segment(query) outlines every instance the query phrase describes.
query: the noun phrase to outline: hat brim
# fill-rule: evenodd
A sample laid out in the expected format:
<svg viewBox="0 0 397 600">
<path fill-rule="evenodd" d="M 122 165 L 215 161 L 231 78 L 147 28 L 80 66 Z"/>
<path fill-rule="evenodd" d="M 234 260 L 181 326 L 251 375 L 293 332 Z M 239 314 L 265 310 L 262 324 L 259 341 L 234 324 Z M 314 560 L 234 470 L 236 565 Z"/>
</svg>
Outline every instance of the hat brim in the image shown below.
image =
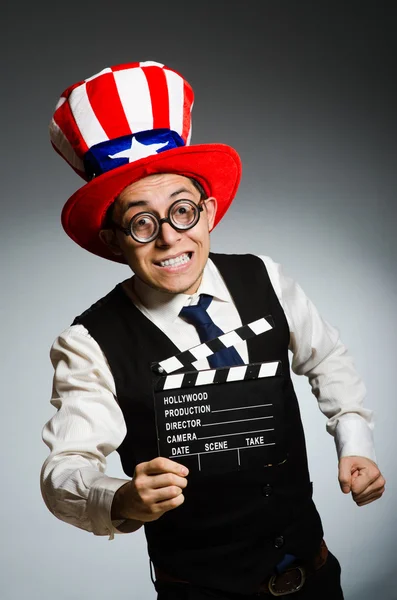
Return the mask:
<svg viewBox="0 0 397 600">
<path fill-rule="evenodd" d="M 205 144 L 201 145 L 184 146 L 150 156 L 110 171 L 95 178 L 74 193 L 64 206 L 62 213 L 62 224 L 67 234 L 79 245 L 95 255 L 118 262 L 125 262 L 123 258 L 115 254 L 100 240 L 99 233 L 103 226 L 105 216 L 108 208 L 125 187 L 147 176 L 158 173 L 174 173 L 194 178 L 202 185 L 208 196 L 214 196 L 217 200 L 217 209 L 214 226 L 218 224 L 228 209 L 237 191 L 241 176 L 241 162 L 238 154 L 232 147 L 222 144 Z"/>
</svg>

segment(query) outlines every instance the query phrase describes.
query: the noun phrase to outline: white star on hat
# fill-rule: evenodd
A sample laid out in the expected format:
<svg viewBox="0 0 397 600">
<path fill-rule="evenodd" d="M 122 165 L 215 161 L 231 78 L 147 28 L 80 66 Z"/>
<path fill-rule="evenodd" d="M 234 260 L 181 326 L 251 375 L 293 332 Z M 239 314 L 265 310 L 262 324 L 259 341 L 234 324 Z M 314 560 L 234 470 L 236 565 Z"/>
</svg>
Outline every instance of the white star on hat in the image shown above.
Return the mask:
<svg viewBox="0 0 397 600">
<path fill-rule="evenodd" d="M 148 156 L 156 154 L 158 149 L 162 148 L 168 144 L 168 142 L 156 144 L 152 144 L 148 145 L 142 144 L 135 139 L 137 138 L 132 138 L 131 147 L 121 151 L 113 155 L 109 155 L 109 158 L 128 158 L 129 162 L 133 162 L 142 158 L 146 158 Z"/>
</svg>

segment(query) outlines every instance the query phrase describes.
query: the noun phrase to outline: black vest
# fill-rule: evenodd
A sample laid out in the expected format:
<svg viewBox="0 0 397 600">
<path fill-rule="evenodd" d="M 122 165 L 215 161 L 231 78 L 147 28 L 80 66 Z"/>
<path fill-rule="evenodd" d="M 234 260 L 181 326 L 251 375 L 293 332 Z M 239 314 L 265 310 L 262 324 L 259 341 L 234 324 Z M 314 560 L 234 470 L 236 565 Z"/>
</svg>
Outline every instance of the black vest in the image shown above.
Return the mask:
<svg viewBox="0 0 397 600">
<path fill-rule="evenodd" d="M 183 505 L 165 514 L 158 520 L 145 525 L 149 556 L 158 568 L 178 578 L 209 587 L 247 594 L 255 592 L 259 585 L 287 552 L 306 560 L 316 553 L 323 535 L 320 518 L 312 500 L 312 487 L 309 476 L 304 436 L 298 404 L 290 376 L 288 349 L 290 333 L 285 315 L 271 284 L 267 271 L 260 258 L 250 255 L 211 255 L 233 298 L 243 324 L 272 314 L 275 326 L 272 330 L 247 341 L 250 362 L 282 361 L 283 371 L 283 399 L 285 406 L 285 427 L 287 443 L 287 461 L 281 465 L 226 474 L 189 477 Z M 152 393 L 150 364 L 179 353 L 179 349 L 150 321 L 136 308 L 119 285 L 74 321 L 85 326 L 104 352 L 114 377 L 118 401 L 127 424 L 127 435 L 118 450 L 125 473 L 132 478 L 136 464 L 153 459 L 158 455 Z"/>
</svg>

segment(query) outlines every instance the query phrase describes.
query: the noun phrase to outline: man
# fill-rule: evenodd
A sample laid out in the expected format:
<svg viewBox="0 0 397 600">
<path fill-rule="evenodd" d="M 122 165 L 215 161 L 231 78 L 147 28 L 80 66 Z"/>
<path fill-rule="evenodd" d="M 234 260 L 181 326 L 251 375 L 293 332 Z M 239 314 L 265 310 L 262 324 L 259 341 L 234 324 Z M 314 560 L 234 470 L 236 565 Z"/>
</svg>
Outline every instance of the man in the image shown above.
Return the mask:
<svg viewBox="0 0 397 600">
<path fill-rule="evenodd" d="M 307 375 L 338 447 L 340 486 L 361 506 L 382 496 L 385 483 L 373 457 L 371 412 L 362 407 L 364 388 L 335 330 L 323 320 L 299 286 L 284 276 L 279 266 L 267 257 L 210 255 L 209 233 L 224 215 L 236 193 L 241 173 L 240 159 L 234 149 L 221 144 L 189 146 L 193 90 L 178 73 L 158 63 L 146 62 L 115 66 L 67 89 L 58 103 L 50 130 L 53 146 L 88 182 L 67 201 L 61 218 L 67 234 L 82 247 L 102 257 L 129 264 L 134 275 L 81 315 L 54 343 L 51 355 L 55 370 L 53 400 L 57 412 L 44 429 L 44 440 L 52 451 L 42 470 L 42 491 L 48 507 L 59 518 L 101 536 L 134 531 L 144 525 L 159 598 L 245 598 L 294 594 L 296 598 L 342 598 L 339 564 L 324 544 L 321 522 L 314 505 L 299 410 L 289 372 L 288 349 L 292 350 L 294 372 Z M 218 395 L 208 410 L 223 414 L 222 421 L 204 423 L 209 426 L 233 425 L 234 429 L 207 436 L 204 450 L 191 452 L 192 445 L 173 447 L 184 455 L 176 459 L 158 451 L 162 436 L 158 407 L 155 415 L 156 382 L 164 370 L 157 364 L 189 350 L 194 366 L 179 369 L 197 392 L 199 378 L 188 374 L 197 369 Z M 104 472 L 108 453 L 118 449 L 127 480 L 107 477 Z M 189 429 L 177 438 L 196 442 L 203 420 L 173 420 L 172 424 Z M 213 340 L 230 331 L 245 332 L 232 349 L 225 343 L 212 357 Z M 234 407 L 218 408 L 234 394 L 239 398 L 244 419 L 230 419 Z M 251 448 L 242 448 L 231 441 L 244 433 L 246 444 L 258 448 L 262 462 L 256 462 Z M 271 376 L 258 377 L 257 365 L 278 365 Z M 175 388 L 162 402 L 175 401 Z M 248 431 L 237 430 L 240 420 Z M 258 331 L 258 323 L 265 323 L 265 329 Z M 243 381 L 236 381 L 243 368 Z"/>
</svg>

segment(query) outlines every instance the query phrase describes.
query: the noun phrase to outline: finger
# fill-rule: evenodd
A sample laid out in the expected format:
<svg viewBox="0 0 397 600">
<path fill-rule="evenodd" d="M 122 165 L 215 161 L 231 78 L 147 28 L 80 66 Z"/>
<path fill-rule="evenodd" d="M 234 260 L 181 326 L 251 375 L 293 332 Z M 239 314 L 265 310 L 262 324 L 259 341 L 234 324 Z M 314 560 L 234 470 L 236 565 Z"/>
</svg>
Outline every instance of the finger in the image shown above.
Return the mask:
<svg viewBox="0 0 397 600">
<path fill-rule="evenodd" d="M 156 508 L 158 511 L 165 512 L 176 508 L 180 506 L 184 502 L 185 498 L 183 494 L 182 493 L 177 496 L 169 500 L 164 501 L 156 504 Z"/>
<path fill-rule="evenodd" d="M 362 494 L 363 493 L 371 493 L 372 491 L 376 491 L 381 489 L 385 487 L 385 483 L 386 483 L 383 477 L 379 477 L 376 481 L 371 484 L 367 485 L 364 490 L 360 491 L 356 491 L 356 489 L 352 490 L 353 495 L 358 496 Z"/>
<path fill-rule="evenodd" d="M 352 484 L 351 490 L 353 495 L 357 496 L 365 492 L 369 489 L 370 485 L 370 481 L 365 476 L 361 476 L 355 480 Z"/>
<path fill-rule="evenodd" d="M 164 473 L 173 473 L 177 475 L 186 476 L 189 472 L 186 467 L 176 462 L 171 460 L 164 457 L 159 457 L 143 464 L 145 465 L 144 472 L 149 475 L 154 475 Z"/>
<path fill-rule="evenodd" d="M 339 481 L 342 492 L 346 494 L 350 492 L 351 488 L 352 479 L 351 466 L 348 462 L 341 462 L 339 470 Z"/>
<path fill-rule="evenodd" d="M 352 494 L 359 495 L 367 490 L 372 490 L 377 487 L 382 487 L 385 483 L 383 478 L 379 472 L 376 477 L 371 476 L 368 472 L 361 472 L 357 478 L 352 481 Z"/>
<path fill-rule="evenodd" d="M 177 497 L 182 494 L 182 489 L 177 486 L 170 486 L 168 487 L 162 488 L 155 490 L 153 497 L 153 502 L 157 504 L 164 502 Z"/>
<path fill-rule="evenodd" d="M 165 473 L 167 474 L 156 475 L 150 476 L 150 487 L 153 489 L 163 488 L 174 485 L 179 487 L 182 489 L 186 488 L 188 482 L 186 478 L 172 473 Z"/>
<path fill-rule="evenodd" d="M 352 493 L 353 498 L 356 502 L 359 501 L 359 502 L 367 499 L 373 495 L 381 494 L 385 491 L 385 487 L 384 485 L 376 484 L 372 484 L 374 485 L 368 487 L 365 491 L 359 494 Z"/>
<path fill-rule="evenodd" d="M 356 502 L 359 507 L 366 505 L 382 497 L 383 493 L 382 491 L 382 493 L 374 494 L 364 500 L 358 502 L 357 500 Z"/>
</svg>

